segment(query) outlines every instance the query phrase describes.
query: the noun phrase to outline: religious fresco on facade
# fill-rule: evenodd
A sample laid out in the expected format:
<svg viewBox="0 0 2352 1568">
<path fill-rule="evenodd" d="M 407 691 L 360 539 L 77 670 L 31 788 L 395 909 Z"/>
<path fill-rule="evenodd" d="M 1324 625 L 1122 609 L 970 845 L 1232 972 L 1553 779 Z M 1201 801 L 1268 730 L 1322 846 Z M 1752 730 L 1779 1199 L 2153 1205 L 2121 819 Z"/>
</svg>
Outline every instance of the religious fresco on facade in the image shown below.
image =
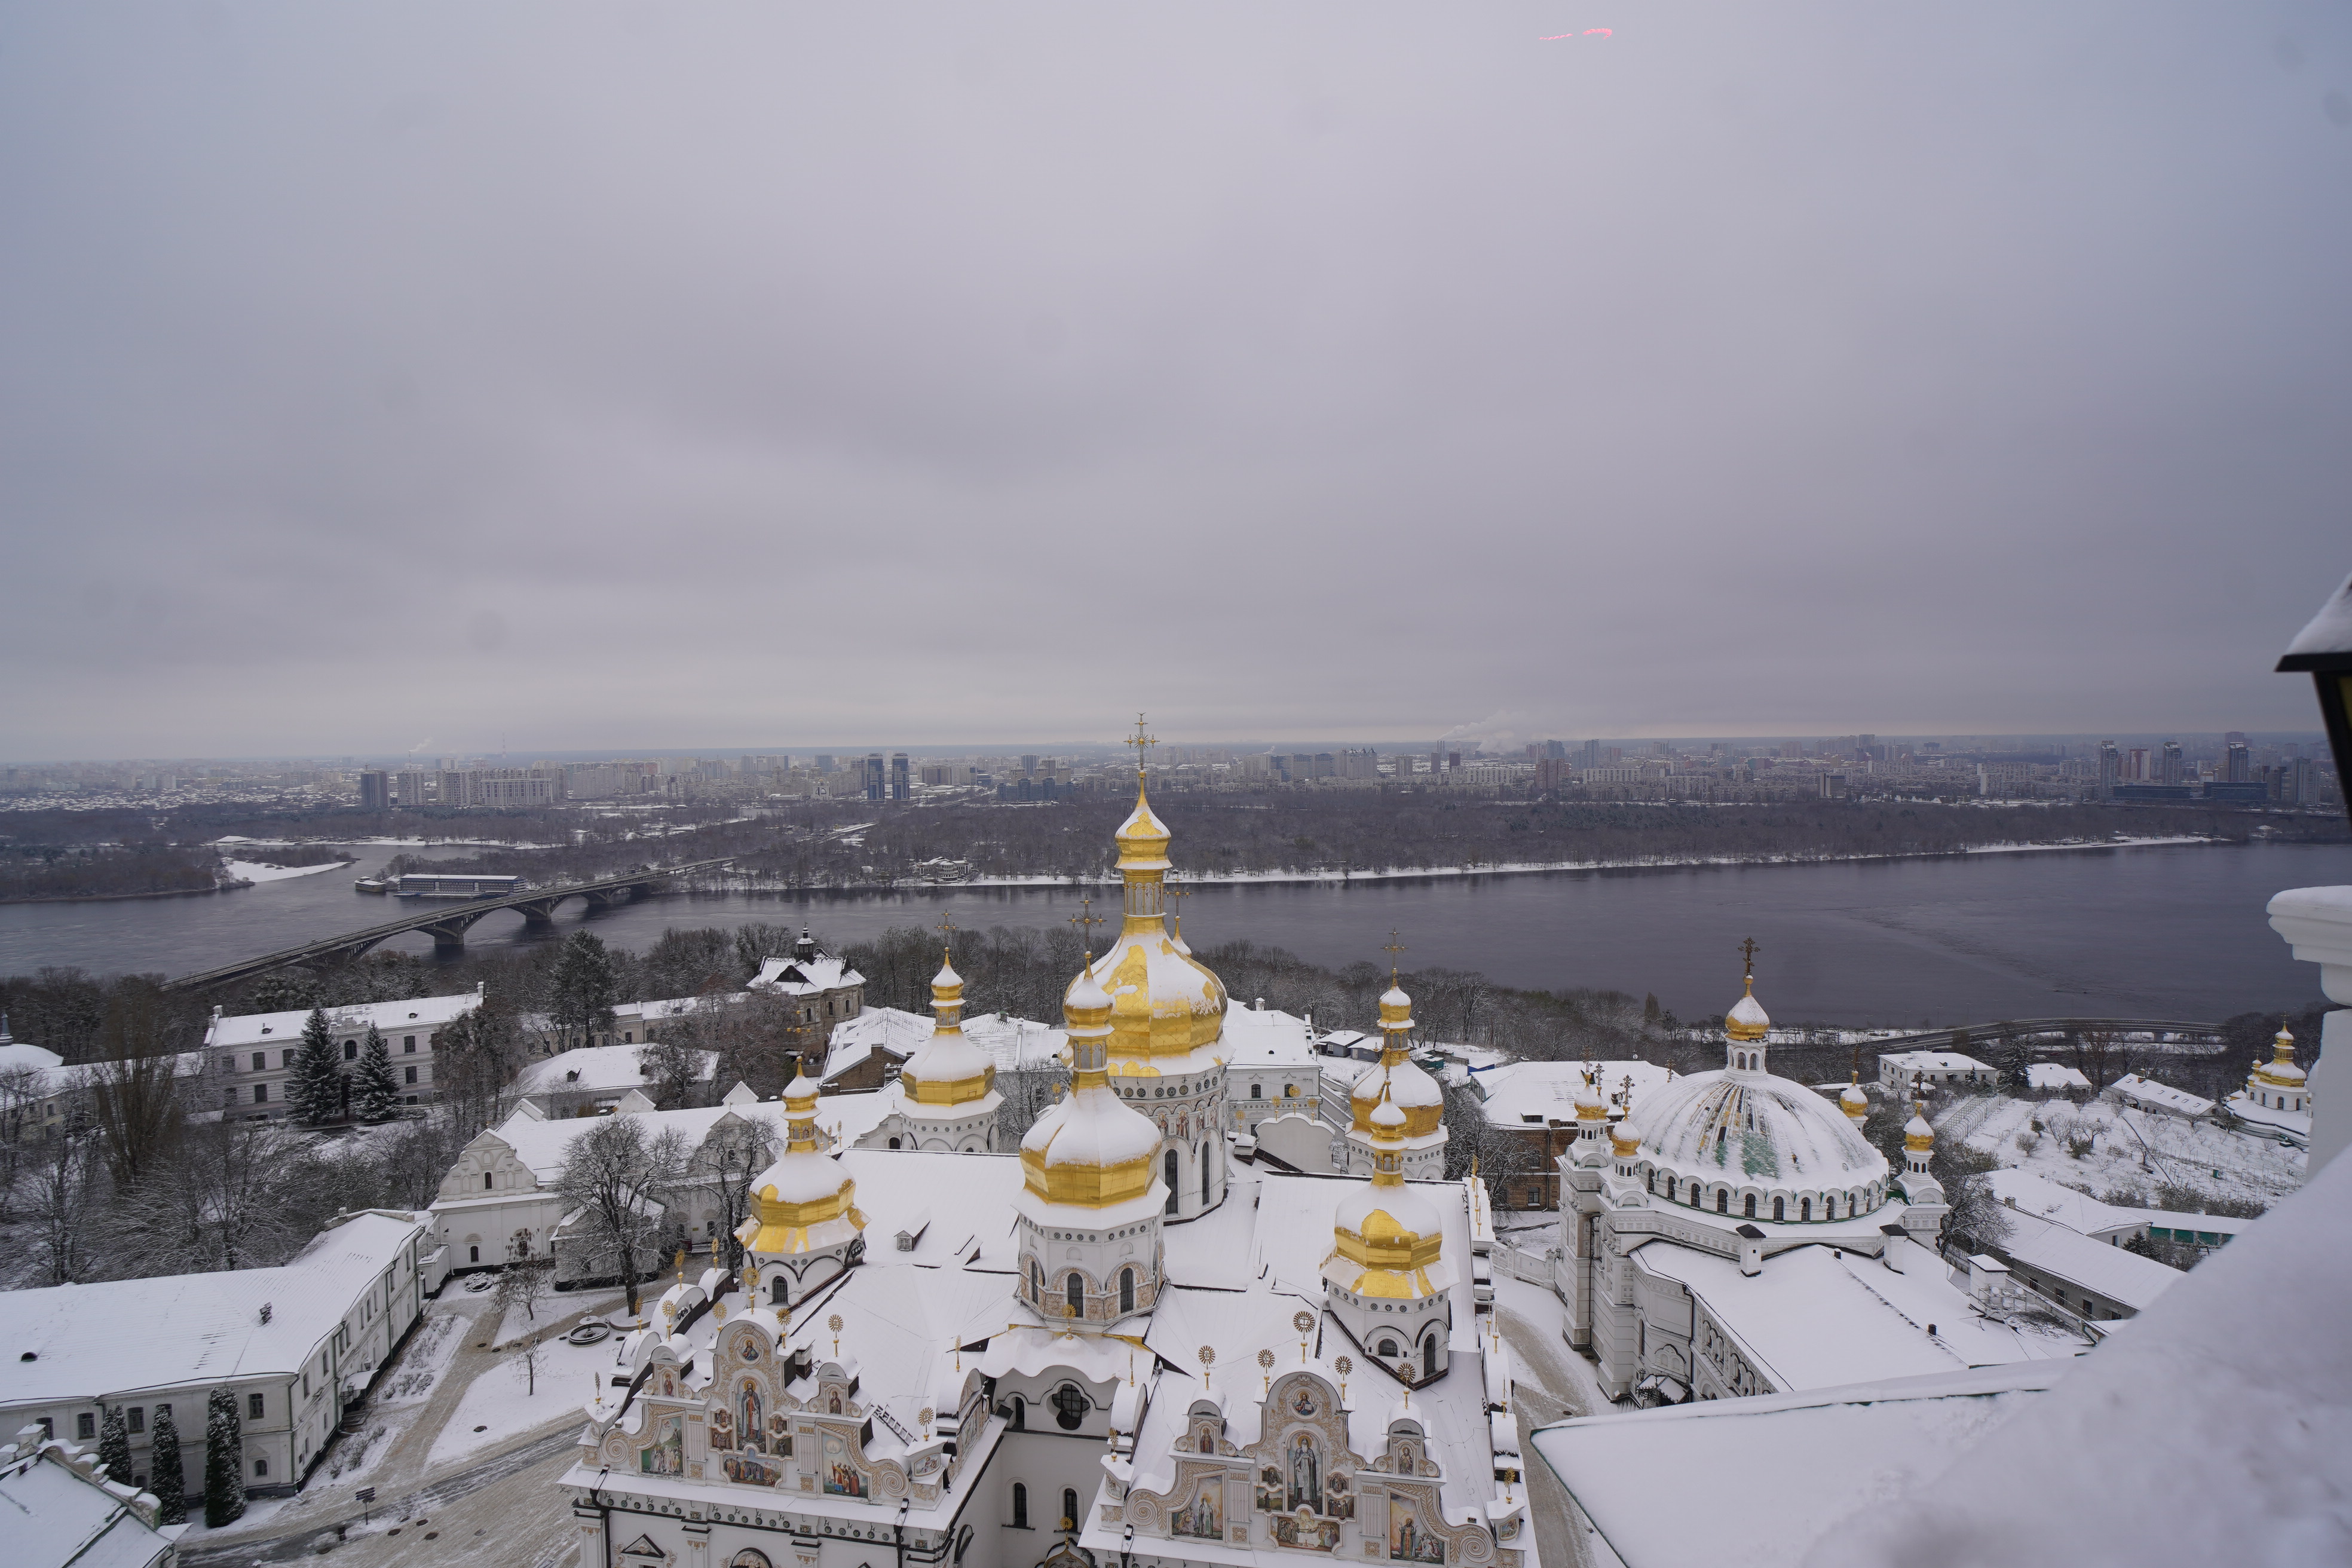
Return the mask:
<svg viewBox="0 0 2352 1568">
<path fill-rule="evenodd" d="M 1390 1558 L 1393 1561 L 1442 1564 L 1445 1560 L 1445 1542 L 1429 1530 L 1423 1515 L 1421 1503 L 1392 1495 L 1390 1500 Z"/>
<path fill-rule="evenodd" d="M 1286 1447 L 1287 1464 L 1286 1510 L 1295 1510 L 1304 1507 L 1317 1513 L 1324 1512 L 1323 1463 L 1319 1447 L 1311 1435 L 1303 1432 L 1293 1435 Z"/>
<path fill-rule="evenodd" d="M 709 1427 L 709 1445 L 713 1451 L 731 1449 L 735 1445 L 731 1415 L 723 1405 L 715 1405 L 710 1411 Z"/>
<path fill-rule="evenodd" d="M 641 1474 L 675 1477 L 683 1475 L 683 1417 L 677 1415 L 661 1417 L 656 1423 L 654 1442 L 640 1451 Z"/>
<path fill-rule="evenodd" d="M 1214 1540 L 1223 1540 L 1222 1512 L 1223 1481 L 1218 1477 L 1198 1482 L 1192 1500 L 1171 1515 L 1171 1529 L 1174 1533 Z"/>
<path fill-rule="evenodd" d="M 1337 1521 L 1301 1512 L 1276 1515 L 1273 1521 L 1275 1536 L 1279 1545 L 1301 1549 L 1329 1552 L 1337 1547 L 1340 1531 Z"/>
<path fill-rule="evenodd" d="M 761 1400 L 756 1385 L 748 1382 L 742 1385 L 740 1403 L 740 1426 L 746 1448 L 765 1451 L 766 1447 L 761 1422 Z"/>
<path fill-rule="evenodd" d="M 842 1433 L 825 1432 L 822 1440 L 823 1489 L 827 1493 L 862 1499 L 868 1496 L 867 1480 L 853 1461 L 848 1440 Z"/>
<path fill-rule="evenodd" d="M 1255 1506 L 1259 1511 L 1280 1512 L 1286 1506 L 1282 1470 L 1275 1465 L 1267 1464 L 1260 1468 L 1256 1483 Z"/>
<path fill-rule="evenodd" d="M 1352 1520 L 1355 1516 L 1355 1500 L 1351 1489 L 1351 1477 L 1343 1472 L 1333 1472 L 1326 1480 L 1326 1512 L 1336 1520 Z"/>
<path fill-rule="evenodd" d="M 748 1451 L 741 1453 L 729 1453 L 722 1457 L 721 1467 L 728 1480 L 740 1484 L 772 1487 L 780 1485 L 784 1478 L 784 1468 L 777 1462 L 759 1454 Z"/>
</svg>

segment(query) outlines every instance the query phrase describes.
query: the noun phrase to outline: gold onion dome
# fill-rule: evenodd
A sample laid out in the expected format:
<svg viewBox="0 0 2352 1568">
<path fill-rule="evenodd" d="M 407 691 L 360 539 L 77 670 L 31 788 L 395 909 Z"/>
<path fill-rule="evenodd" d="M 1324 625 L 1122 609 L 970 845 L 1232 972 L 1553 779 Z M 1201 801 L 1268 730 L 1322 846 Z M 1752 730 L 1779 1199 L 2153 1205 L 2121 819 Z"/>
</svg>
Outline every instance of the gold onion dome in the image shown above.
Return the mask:
<svg viewBox="0 0 2352 1568">
<path fill-rule="evenodd" d="M 1591 1078 L 1580 1075 L 1580 1085 L 1575 1097 L 1576 1118 L 1580 1123 L 1605 1121 L 1608 1112 L 1605 1100 Z"/>
<path fill-rule="evenodd" d="M 1424 1138 L 1440 1131 L 1444 1109 L 1443 1089 L 1429 1073 L 1410 1059 L 1410 1037 L 1413 1024 L 1409 995 L 1401 989 L 1392 972 L 1391 985 L 1380 1000 L 1380 1026 L 1383 1036 L 1382 1053 L 1378 1062 L 1359 1078 L 1349 1095 L 1354 1130 L 1368 1135 L 1372 1132 L 1371 1113 L 1385 1100 L 1402 1116 L 1402 1137 Z"/>
<path fill-rule="evenodd" d="M 1089 964 L 1088 975 L 1111 999 L 1110 1070 L 1114 1076 L 1160 1076 L 1151 1058 L 1182 1057 L 1218 1044 L 1229 999 L 1218 976 L 1194 958 L 1169 927 L 1165 900 L 1170 831 L 1152 810 L 1139 769 L 1135 807 L 1115 834 L 1122 887 L 1122 929 L 1103 956 Z"/>
<path fill-rule="evenodd" d="M 1452 1287 L 1454 1274 L 1443 1257 L 1443 1221 L 1433 1203 L 1402 1181 L 1402 1163 L 1406 1112 L 1384 1099 L 1368 1115 L 1375 1149 L 1374 1172 L 1369 1183 L 1342 1197 L 1334 1210 L 1334 1244 L 1322 1267 L 1326 1281 L 1359 1297 L 1405 1300 L 1432 1296 Z"/>
<path fill-rule="evenodd" d="M 987 1054 L 961 1032 L 964 984 L 945 958 L 932 983 L 935 1029 L 901 1068 L 900 1079 L 908 1099 L 919 1104 L 951 1106 L 982 1100 L 994 1088 L 995 1066 Z"/>
<path fill-rule="evenodd" d="M 1923 1108 L 1915 1108 L 1915 1114 L 1905 1125 L 1905 1149 L 1912 1152 L 1924 1152 L 1931 1150 L 1934 1141 L 1934 1131 L 1930 1123 L 1926 1120 Z"/>
<path fill-rule="evenodd" d="M 2283 1027 L 2273 1038 L 2274 1054 L 2273 1062 L 2259 1064 L 2255 1076 L 2261 1082 L 2272 1087 L 2298 1089 L 2305 1085 L 2307 1075 L 2294 1060 L 2294 1036 Z"/>
<path fill-rule="evenodd" d="M 1156 1206 L 1154 1163 L 1160 1141 L 1158 1127 L 1108 1088 L 1108 1045 L 1114 1029 L 1115 1004 L 1089 970 L 1083 968 L 1066 995 L 1064 1011 L 1074 1073 L 1070 1091 L 1045 1110 L 1021 1141 L 1024 1200 L 1100 1210 L 1138 1200 Z"/>
<path fill-rule="evenodd" d="M 1614 1157 L 1622 1160 L 1635 1159 L 1640 1151 L 1640 1133 L 1632 1118 L 1630 1110 L 1611 1129 L 1612 1151 Z"/>
<path fill-rule="evenodd" d="M 751 1182 L 753 1212 L 736 1234 L 752 1254 L 782 1255 L 802 1253 L 845 1240 L 865 1227 L 866 1215 L 855 1206 L 855 1182 L 838 1162 L 819 1149 L 815 1123 L 818 1088 L 802 1068 L 787 1087 L 785 1096 L 789 1139 L 784 1154 Z"/>
<path fill-rule="evenodd" d="M 1866 1120 L 1869 1110 L 1868 1096 L 1859 1086 L 1857 1074 L 1846 1089 L 1840 1093 L 1840 1103 L 1846 1115 L 1858 1124 Z"/>
<path fill-rule="evenodd" d="M 1726 1034 L 1733 1040 L 1743 1043 L 1756 1043 L 1765 1039 L 1770 1028 L 1770 1019 L 1753 995 L 1753 975 L 1745 976 L 1747 992 L 1725 1016 Z"/>
</svg>

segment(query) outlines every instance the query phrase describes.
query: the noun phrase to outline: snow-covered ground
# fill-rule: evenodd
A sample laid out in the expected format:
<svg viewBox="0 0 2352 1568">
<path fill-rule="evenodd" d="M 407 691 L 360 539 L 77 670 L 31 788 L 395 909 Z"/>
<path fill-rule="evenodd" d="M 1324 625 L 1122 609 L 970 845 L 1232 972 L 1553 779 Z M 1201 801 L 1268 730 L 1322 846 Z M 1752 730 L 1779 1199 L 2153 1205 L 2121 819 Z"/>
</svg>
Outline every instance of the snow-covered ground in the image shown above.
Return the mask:
<svg viewBox="0 0 2352 1568">
<path fill-rule="evenodd" d="M 2169 1184 L 2192 1190 L 2206 1199 L 2224 1198 L 2274 1204 L 2303 1185 L 2305 1156 L 2276 1142 L 2172 1117 L 2130 1110 L 2101 1100 L 2079 1107 L 2062 1098 L 2037 1101 L 2001 1096 L 1960 1097 L 1936 1120 L 1939 1137 L 1958 1137 L 2000 1163 L 2126 1206 L 2155 1207 L 2158 1186 Z"/>
<path fill-rule="evenodd" d="M 432 1446 L 425 1464 L 427 1470 L 495 1446 L 565 1417 L 584 1420 L 581 1406 L 614 1371 L 619 1341 L 616 1337 L 585 1347 L 575 1347 L 556 1337 L 542 1344 L 534 1394 L 522 1355 L 509 1351 L 500 1363 L 478 1375 Z"/>
<path fill-rule="evenodd" d="M 388 1373 L 373 1396 L 378 1408 L 394 1408 L 424 1404 L 431 1395 L 467 1333 L 474 1330 L 471 1315 L 436 1304 L 428 1308 L 425 1319 L 415 1328 L 415 1337 L 404 1349 L 398 1364 Z"/>
<path fill-rule="evenodd" d="M 355 863 L 349 859 L 289 868 L 228 858 L 224 865 L 232 877 L 257 883 L 293 879 L 313 874 L 341 869 Z"/>
</svg>

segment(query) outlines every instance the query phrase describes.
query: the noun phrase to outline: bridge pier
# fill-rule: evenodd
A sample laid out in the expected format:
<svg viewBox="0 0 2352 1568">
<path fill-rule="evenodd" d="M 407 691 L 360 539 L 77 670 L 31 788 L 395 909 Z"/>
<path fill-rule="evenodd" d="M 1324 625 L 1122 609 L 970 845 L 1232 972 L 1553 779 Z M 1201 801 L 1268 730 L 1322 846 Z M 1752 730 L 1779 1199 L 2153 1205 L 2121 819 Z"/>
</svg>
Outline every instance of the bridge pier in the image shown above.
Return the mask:
<svg viewBox="0 0 2352 1568">
<path fill-rule="evenodd" d="M 511 906 L 523 914 L 527 930 L 537 931 L 551 930 L 554 923 L 554 910 L 562 900 L 557 897 Z"/>
</svg>

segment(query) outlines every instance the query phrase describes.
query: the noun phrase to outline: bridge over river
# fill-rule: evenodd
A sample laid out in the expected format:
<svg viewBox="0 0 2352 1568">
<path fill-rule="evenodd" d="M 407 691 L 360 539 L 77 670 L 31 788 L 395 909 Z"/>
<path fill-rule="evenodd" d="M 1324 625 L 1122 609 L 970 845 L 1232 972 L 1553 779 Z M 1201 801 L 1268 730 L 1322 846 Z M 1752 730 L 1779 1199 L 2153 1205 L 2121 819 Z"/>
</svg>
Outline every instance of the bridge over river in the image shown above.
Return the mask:
<svg viewBox="0 0 2352 1568">
<path fill-rule="evenodd" d="M 171 979 L 165 990 L 191 990 L 236 982 L 289 965 L 359 957 L 390 938 L 414 931 L 429 932 L 440 954 L 462 950 L 467 931 L 483 918 L 500 910 L 519 910 L 530 928 L 551 926 L 555 909 L 567 900 L 579 897 L 595 908 L 631 900 L 647 889 L 677 877 L 732 863 L 728 857 L 661 868 L 650 868 L 591 881 L 530 889 L 504 897 L 438 902 L 418 913 L 370 927 Z"/>
</svg>

